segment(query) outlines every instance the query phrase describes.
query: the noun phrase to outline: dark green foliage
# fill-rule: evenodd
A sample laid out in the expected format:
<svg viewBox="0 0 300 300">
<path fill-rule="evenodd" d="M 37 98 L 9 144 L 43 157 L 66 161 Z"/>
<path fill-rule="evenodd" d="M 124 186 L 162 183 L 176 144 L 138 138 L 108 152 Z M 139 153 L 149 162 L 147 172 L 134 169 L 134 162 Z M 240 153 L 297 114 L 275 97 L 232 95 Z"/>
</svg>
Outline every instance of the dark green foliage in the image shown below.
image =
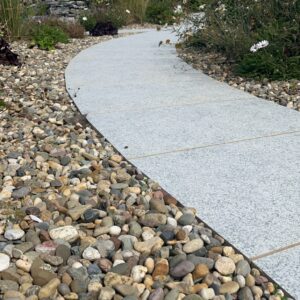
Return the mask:
<svg viewBox="0 0 300 300">
<path fill-rule="evenodd" d="M 218 0 L 207 0 L 205 8 L 205 28 L 198 31 L 191 41 L 194 46 L 203 47 L 224 53 L 228 58 L 237 64 L 235 70 L 238 74 L 251 77 L 267 77 L 271 79 L 289 79 L 293 78 L 300 79 L 300 66 L 299 62 L 300 54 L 300 0 L 271 0 L 267 1 L 261 0 L 254 1 L 250 0 L 238 1 L 240 0 L 224 0 L 221 2 Z M 251 53 L 250 49 L 252 45 L 263 40 L 269 41 L 269 46 L 259 50 L 255 53 Z"/>
<path fill-rule="evenodd" d="M 5 106 L 5 104 L 3 100 L 0 100 L 0 110 L 4 108 Z"/>
<path fill-rule="evenodd" d="M 80 22 L 81 24 L 85 29 L 85 30 L 90 32 L 95 26 L 97 22 L 97 18 L 94 16 L 90 14 L 86 14 L 88 15 L 85 15 L 80 18 Z"/>
<path fill-rule="evenodd" d="M 58 43 L 67 43 L 68 41 L 68 36 L 61 28 L 42 24 L 41 25 L 37 24 L 31 28 L 30 32 L 32 39 L 33 44 L 38 46 L 40 49 L 45 50 L 51 50 L 55 49 L 55 45 Z"/>
<path fill-rule="evenodd" d="M 170 24 L 174 22 L 173 15 L 174 17 L 174 1 L 170 0 L 150 0 L 150 2 L 148 5 L 146 12 L 146 21 L 156 24 L 166 24 L 166 23 Z"/>
</svg>

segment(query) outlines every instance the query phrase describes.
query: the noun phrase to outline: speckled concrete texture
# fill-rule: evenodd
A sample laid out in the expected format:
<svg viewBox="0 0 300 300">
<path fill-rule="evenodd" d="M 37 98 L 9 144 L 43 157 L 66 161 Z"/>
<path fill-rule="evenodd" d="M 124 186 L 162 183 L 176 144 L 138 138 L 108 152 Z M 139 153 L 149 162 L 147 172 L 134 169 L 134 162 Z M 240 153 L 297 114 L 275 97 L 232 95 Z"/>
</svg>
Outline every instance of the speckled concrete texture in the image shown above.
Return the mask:
<svg viewBox="0 0 300 300">
<path fill-rule="evenodd" d="M 248 139 L 279 134 L 285 132 L 292 132 L 300 130 L 300 122 L 299 113 L 289 109 L 285 109 L 273 103 L 255 99 L 255 100 L 213 102 L 189 105 L 174 106 L 144 110 L 118 111 L 107 114 L 89 113 L 87 117 L 97 128 L 101 129 L 101 133 L 106 137 L 110 137 L 110 141 L 129 159 L 137 157 L 152 155 L 179 150 L 201 147 L 240 140 Z M 114 126 L 114 124 L 120 124 L 120 126 Z M 288 117 L 289 122 L 285 122 Z"/>
<path fill-rule="evenodd" d="M 286 254 L 271 255 L 270 251 L 291 245 L 300 241 L 300 225 L 299 221 L 300 209 L 300 113 L 255 97 L 216 81 L 189 66 L 177 57 L 174 44 L 158 46 L 159 41 L 169 39 L 174 43 L 177 39 L 175 34 L 168 30 L 157 31 L 151 30 L 97 45 L 82 52 L 72 60 L 66 71 L 67 89 L 80 110 L 97 129 L 125 156 L 150 177 L 156 180 L 169 192 L 185 205 L 196 207 L 201 218 L 248 256 L 270 255 L 257 262 L 264 269 L 292 294 L 300 291 L 300 281 L 296 274 L 292 282 L 284 277 L 289 271 L 300 270 L 299 251 L 290 250 Z M 278 267 L 276 261 L 280 261 L 280 271 Z"/>
</svg>

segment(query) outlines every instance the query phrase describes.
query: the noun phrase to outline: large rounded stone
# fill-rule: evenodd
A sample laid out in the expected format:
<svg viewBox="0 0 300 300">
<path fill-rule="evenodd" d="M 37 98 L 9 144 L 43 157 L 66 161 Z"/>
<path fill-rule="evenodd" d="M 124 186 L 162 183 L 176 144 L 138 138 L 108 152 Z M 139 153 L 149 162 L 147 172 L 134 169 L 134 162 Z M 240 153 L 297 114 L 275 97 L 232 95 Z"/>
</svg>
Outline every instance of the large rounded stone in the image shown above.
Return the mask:
<svg viewBox="0 0 300 300">
<path fill-rule="evenodd" d="M 0 253 L 0 272 L 4 271 L 5 270 L 9 267 L 10 263 L 10 257 L 7 255 L 3 253 Z"/>
<path fill-rule="evenodd" d="M 223 284 L 222 284 L 219 290 L 220 293 L 223 294 L 229 293 L 230 294 L 236 293 L 239 289 L 239 285 L 238 283 L 234 281 L 229 281 L 231 282 L 227 282 Z"/>
<path fill-rule="evenodd" d="M 77 240 L 79 236 L 78 232 L 76 228 L 70 225 L 66 226 L 64 226 L 52 229 L 49 232 L 51 239 L 55 240 L 58 239 L 65 240 L 63 241 L 69 242 L 73 242 Z"/>
<path fill-rule="evenodd" d="M 236 274 L 241 275 L 245 277 L 251 272 L 251 268 L 249 264 L 246 260 L 242 260 L 238 262 L 236 266 Z"/>
<path fill-rule="evenodd" d="M 215 266 L 216 269 L 220 274 L 225 275 L 233 274 L 235 270 L 235 265 L 234 261 L 230 258 L 226 257 L 221 257 L 216 261 Z"/>
<path fill-rule="evenodd" d="M 172 277 L 176 278 L 180 278 L 185 276 L 193 271 L 195 267 L 193 263 L 187 260 L 186 260 L 184 261 L 183 261 L 178 264 L 172 269 L 170 273 Z"/>
<path fill-rule="evenodd" d="M 195 239 L 193 240 L 192 240 L 186 243 L 183 247 L 183 251 L 186 253 L 192 253 L 202 248 L 204 244 L 204 242 L 200 239 Z"/>
</svg>

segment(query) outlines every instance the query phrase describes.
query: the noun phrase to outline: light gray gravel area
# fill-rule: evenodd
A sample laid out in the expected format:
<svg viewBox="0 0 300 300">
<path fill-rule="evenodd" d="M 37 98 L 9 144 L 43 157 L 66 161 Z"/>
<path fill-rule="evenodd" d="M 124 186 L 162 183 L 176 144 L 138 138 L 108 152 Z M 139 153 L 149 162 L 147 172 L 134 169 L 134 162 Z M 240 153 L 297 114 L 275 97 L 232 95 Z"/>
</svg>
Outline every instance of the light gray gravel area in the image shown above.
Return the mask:
<svg viewBox="0 0 300 300">
<path fill-rule="evenodd" d="M 79 109 L 98 130 L 127 158 L 185 205 L 195 207 L 200 217 L 229 241 L 250 257 L 266 255 L 264 259 L 257 262 L 285 288 L 292 294 L 299 297 L 300 286 L 297 273 L 300 267 L 297 251 L 289 250 L 295 263 L 294 269 L 285 259 L 290 259 L 282 254 L 279 273 L 277 262 L 279 254 L 274 255 L 271 251 L 284 248 L 300 241 L 299 209 L 300 189 L 300 116 L 298 112 L 258 98 L 220 82 L 216 81 L 191 67 L 178 58 L 174 46 L 176 35 L 167 30 L 157 31 L 151 30 L 140 34 L 114 40 L 94 46 L 82 52 L 72 60 L 66 71 L 66 84 L 69 92 Z M 171 43 L 158 46 L 159 42 L 170 38 Z M 288 280 L 283 274 L 289 274 Z"/>
</svg>

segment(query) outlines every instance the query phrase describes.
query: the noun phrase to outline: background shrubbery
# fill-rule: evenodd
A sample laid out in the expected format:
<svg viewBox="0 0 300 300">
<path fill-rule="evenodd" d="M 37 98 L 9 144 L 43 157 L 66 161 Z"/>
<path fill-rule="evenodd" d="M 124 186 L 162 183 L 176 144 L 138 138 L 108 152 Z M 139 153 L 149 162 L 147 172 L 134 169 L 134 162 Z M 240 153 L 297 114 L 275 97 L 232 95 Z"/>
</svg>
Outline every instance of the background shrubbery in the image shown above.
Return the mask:
<svg viewBox="0 0 300 300">
<path fill-rule="evenodd" d="M 151 0 L 149 4 L 146 11 L 146 19 L 149 23 L 160 24 L 172 24 L 174 21 L 173 16 L 174 18 L 174 9 L 175 1 L 171 0 Z"/>
<path fill-rule="evenodd" d="M 39 1 L 35 2 L 34 5 L 23 5 L 23 0 L 0 0 L 0 33 L 10 40 L 22 38 L 26 37 L 34 41 L 41 40 L 41 36 L 45 34 L 44 41 L 36 43 L 43 48 L 52 49 L 55 41 L 54 32 L 58 32 L 58 39 L 62 39 L 61 31 L 69 37 L 74 38 L 82 38 L 85 31 L 92 31 L 97 22 L 105 23 L 110 22 L 116 27 L 119 28 L 125 25 L 148 22 L 158 24 L 172 24 L 182 15 L 176 11 L 177 4 L 181 4 L 182 0 L 90 0 L 90 9 L 82 12 L 82 15 L 76 23 L 65 22 L 61 20 L 46 16 L 40 20 L 42 27 L 38 29 L 38 24 L 32 21 L 33 16 L 47 15 L 47 7 L 43 2 Z M 45 43 L 49 44 L 47 47 L 40 45 Z"/>
<path fill-rule="evenodd" d="M 205 17 L 204 21 L 205 27 L 201 29 L 190 39 L 190 43 L 195 46 L 221 52 L 236 64 L 235 70 L 237 74 L 253 77 L 265 77 L 273 79 L 287 79 L 296 78 L 300 80 L 300 0 L 271 0 L 267 1 L 263 0 L 224 0 L 222 1 L 216 0 L 203 1 Z M 268 46 L 255 52 L 250 51 L 251 46 L 263 40 L 267 40 L 269 44 Z M 201 28 L 201 21 L 193 23 L 196 28 Z"/>
</svg>

